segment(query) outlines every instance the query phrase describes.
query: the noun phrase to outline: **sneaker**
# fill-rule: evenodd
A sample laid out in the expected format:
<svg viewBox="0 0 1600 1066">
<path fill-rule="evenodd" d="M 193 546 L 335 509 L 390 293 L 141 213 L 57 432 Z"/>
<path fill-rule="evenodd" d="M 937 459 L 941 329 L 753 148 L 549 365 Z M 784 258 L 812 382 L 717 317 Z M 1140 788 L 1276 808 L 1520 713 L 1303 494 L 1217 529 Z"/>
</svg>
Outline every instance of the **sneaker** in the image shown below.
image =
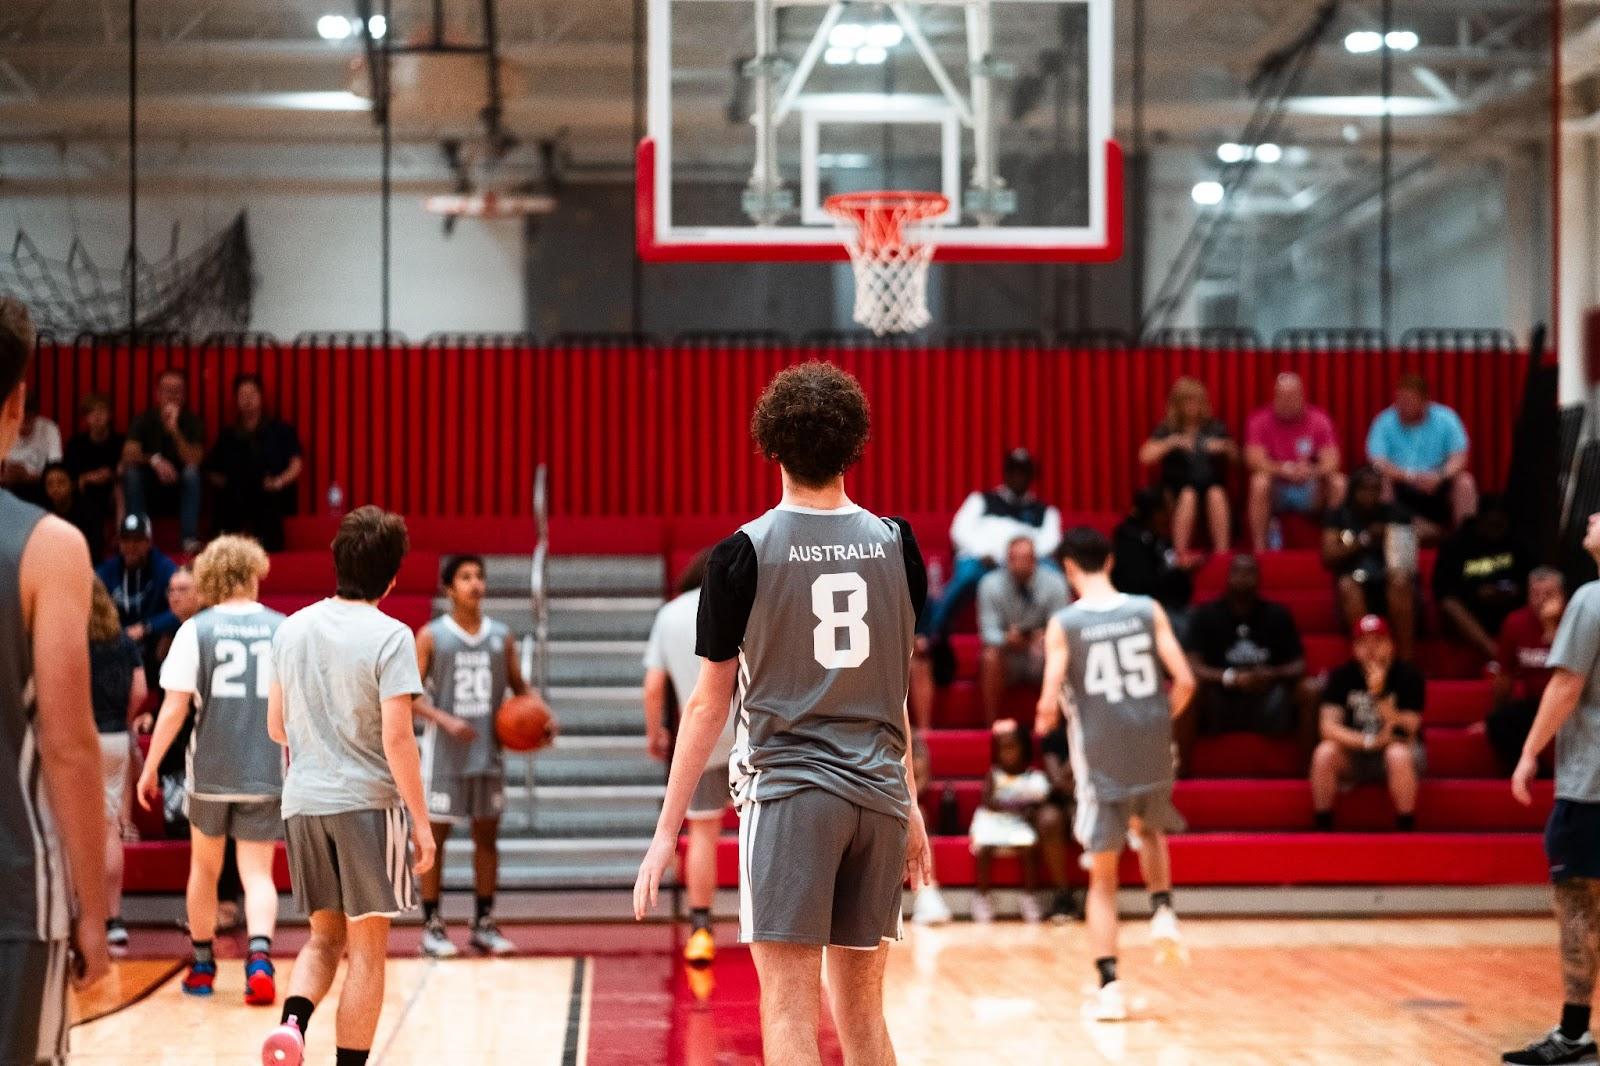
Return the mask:
<svg viewBox="0 0 1600 1066">
<path fill-rule="evenodd" d="M 971 905 L 971 918 L 974 923 L 981 924 L 988 924 L 994 921 L 994 910 L 988 895 L 975 893 L 972 898 Z"/>
<path fill-rule="evenodd" d="M 499 956 L 506 956 L 514 954 L 516 950 L 515 945 L 507 938 L 501 934 L 492 918 L 484 918 L 475 922 L 472 928 L 469 941 L 472 947 L 483 953 Z"/>
<path fill-rule="evenodd" d="M 693 931 L 684 946 L 683 955 L 686 962 L 692 965 L 705 965 L 711 963 L 715 956 L 715 946 L 714 937 L 710 929 L 702 928 Z"/>
<path fill-rule="evenodd" d="M 215 962 L 207 962 L 191 961 L 188 972 L 181 983 L 182 992 L 192 996 L 208 997 L 212 995 L 217 971 Z"/>
<path fill-rule="evenodd" d="M 912 920 L 914 924 L 925 926 L 941 925 L 951 922 L 953 915 L 936 886 L 928 885 L 918 889 L 914 897 Z"/>
<path fill-rule="evenodd" d="M 252 1006 L 271 1006 L 275 1001 L 275 968 L 268 955 L 263 952 L 254 952 L 249 956 L 245 966 L 245 1002 Z"/>
<path fill-rule="evenodd" d="M 1150 927 L 1150 937 L 1157 956 L 1157 961 L 1164 963 L 1182 961 L 1187 957 L 1177 916 L 1172 908 L 1163 906 L 1156 911 L 1151 920 Z"/>
<path fill-rule="evenodd" d="M 1094 1021 L 1119 1021 L 1126 1020 L 1128 1016 L 1126 1004 L 1120 981 L 1114 981 L 1099 988 L 1090 1007 L 1090 1015 Z"/>
<path fill-rule="evenodd" d="M 289 1020 L 272 1029 L 263 1041 L 261 1054 L 263 1066 L 299 1066 L 303 1063 L 305 1046 L 304 1038 L 299 1027 L 293 1020 Z"/>
<path fill-rule="evenodd" d="M 697 1003 L 706 1003 L 714 993 L 716 985 L 714 969 L 704 966 L 689 965 L 686 969 L 686 984 Z"/>
<path fill-rule="evenodd" d="M 1502 1056 L 1501 1063 L 1517 1066 L 1553 1066 L 1557 1064 L 1594 1064 L 1600 1061 L 1594 1039 L 1587 1031 L 1577 1041 L 1565 1037 L 1558 1026 L 1550 1031 L 1545 1037 L 1523 1049 L 1506 1053 Z"/>
<path fill-rule="evenodd" d="M 1039 924 L 1043 917 L 1040 905 L 1035 895 L 1030 892 L 1024 892 L 1020 895 L 1018 905 L 1021 918 L 1027 925 Z"/>
<path fill-rule="evenodd" d="M 1069 889 L 1058 891 L 1054 894 L 1051 905 L 1045 917 L 1054 924 L 1064 924 L 1075 919 L 1082 919 L 1082 911 L 1073 892 Z"/>
<path fill-rule="evenodd" d="M 127 954 L 129 946 L 129 933 L 121 918 L 112 918 L 107 921 L 106 930 L 106 939 L 109 951 L 114 956 L 121 957 Z"/>
<path fill-rule="evenodd" d="M 456 957 L 459 953 L 457 946 L 450 940 L 445 924 L 441 918 L 436 916 L 425 923 L 420 944 L 420 951 L 424 955 L 435 959 Z"/>
</svg>

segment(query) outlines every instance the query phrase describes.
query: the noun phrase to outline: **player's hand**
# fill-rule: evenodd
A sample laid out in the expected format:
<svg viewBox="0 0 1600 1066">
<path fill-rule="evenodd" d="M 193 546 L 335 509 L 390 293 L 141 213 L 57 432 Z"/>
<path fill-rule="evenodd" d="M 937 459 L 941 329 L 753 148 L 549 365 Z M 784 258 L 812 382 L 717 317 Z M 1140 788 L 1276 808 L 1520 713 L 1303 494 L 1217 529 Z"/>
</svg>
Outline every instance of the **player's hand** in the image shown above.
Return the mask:
<svg viewBox="0 0 1600 1066">
<path fill-rule="evenodd" d="M 72 982 L 74 987 L 81 991 L 89 988 L 108 975 L 111 967 L 104 918 L 79 916 L 74 922 L 72 944 L 75 960 Z"/>
<path fill-rule="evenodd" d="M 413 872 L 420 877 L 433 868 L 436 858 L 436 845 L 431 826 L 427 820 L 413 818 L 411 828 L 413 855 Z"/>
<path fill-rule="evenodd" d="M 132 720 L 131 727 L 135 734 L 144 735 L 153 732 L 155 721 L 154 715 L 146 711 Z"/>
<path fill-rule="evenodd" d="M 125 630 L 125 634 L 129 639 L 135 643 L 141 643 L 148 634 L 148 630 L 145 624 L 141 623 L 136 623 L 131 625 Z"/>
<path fill-rule="evenodd" d="M 157 454 L 150 459 L 150 465 L 160 482 L 170 485 L 177 481 L 178 475 L 176 468 L 164 456 Z"/>
<path fill-rule="evenodd" d="M 1524 806 L 1531 806 L 1533 799 L 1529 786 L 1538 774 L 1538 759 L 1530 754 L 1524 753 L 1519 760 L 1511 778 L 1511 787 L 1514 798 Z"/>
<path fill-rule="evenodd" d="M 139 777 L 135 787 L 135 795 L 141 808 L 147 811 L 154 811 L 154 804 L 162 800 L 162 791 L 158 778 L 158 765 L 152 762 L 147 762 Z"/>
<path fill-rule="evenodd" d="M 913 801 L 908 825 L 907 852 L 904 879 L 913 891 L 934 883 L 934 873 L 930 846 L 924 820 L 920 810 Z"/>
<path fill-rule="evenodd" d="M 641 920 L 656 905 L 660 885 L 675 857 L 676 843 L 675 839 L 663 836 L 658 832 L 653 839 L 639 870 L 633 892 L 634 912 L 636 920 Z"/>
<path fill-rule="evenodd" d="M 1055 729 L 1060 711 L 1058 699 L 1052 696 L 1045 696 L 1040 698 L 1036 706 L 1036 711 L 1034 721 L 1034 735 L 1041 737 L 1046 736 Z"/>
<path fill-rule="evenodd" d="M 647 738 L 647 749 L 650 757 L 659 761 L 665 761 L 668 756 L 670 747 L 670 736 L 665 729 L 658 728 L 651 730 Z"/>
<path fill-rule="evenodd" d="M 477 731 L 469 722 L 459 716 L 446 716 L 439 722 L 449 737 L 458 742 L 469 743 L 477 738 Z"/>
</svg>

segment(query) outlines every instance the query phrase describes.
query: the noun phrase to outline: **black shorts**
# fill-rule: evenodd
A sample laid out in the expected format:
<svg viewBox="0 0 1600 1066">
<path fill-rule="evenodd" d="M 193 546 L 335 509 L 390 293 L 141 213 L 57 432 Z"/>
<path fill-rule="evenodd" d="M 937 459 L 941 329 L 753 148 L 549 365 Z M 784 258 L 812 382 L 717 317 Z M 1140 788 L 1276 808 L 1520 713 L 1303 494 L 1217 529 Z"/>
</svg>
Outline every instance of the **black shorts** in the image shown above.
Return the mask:
<svg viewBox="0 0 1600 1066">
<path fill-rule="evenodd" d="M 1453 524 L 1452 490 L 1454 479 L 1444 479 L 1433 493 L 1427 494 L 1410 485 L 1395 483 L 1394 488 L 1395 501 L 1412 514 L 1440 526 L 1448 527 Z"/>
<path fill-rule="evenodd" d="M 1247 692 L 1226 689 L 1222 685 L 1207 683 L 1200 685 L 1196 699 L 1199 733 L 1205 737 L 1241 732 L 1250 732 L 1273 736 L 1282 736 L 1293 732 L 1297 726 L 1295 705 L 1290 687 L 1282 684 L 1275 685 L 1261 692 Z"/>
<path fill-rule="evenodd" d="M 1558 883 L 1572 877 L 1600 879 L 1600 805 L 1558 798 L 1554 804 L 1545 831 L 1545 845 L 1552 883 Z"/>
</svg>

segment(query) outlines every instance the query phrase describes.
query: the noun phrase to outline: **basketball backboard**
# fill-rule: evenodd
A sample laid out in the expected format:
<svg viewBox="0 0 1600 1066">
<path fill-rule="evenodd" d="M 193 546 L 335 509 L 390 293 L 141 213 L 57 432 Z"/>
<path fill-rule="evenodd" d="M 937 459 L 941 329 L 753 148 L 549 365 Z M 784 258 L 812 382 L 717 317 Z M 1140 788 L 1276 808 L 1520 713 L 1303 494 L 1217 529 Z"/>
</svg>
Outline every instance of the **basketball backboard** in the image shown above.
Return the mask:
<svg viewBox="0 0 1600 1066">
<path fill-rule="evenodd" d="M 1119 257 L 1122 243 L 1122 159 L 1113 135 L 1113 0 L 649 0 L 647 130 L 637 158 L 638 251 L 652 261 L 844 260 L 842 237 L 821 205 L 833 193 L 888 189 L 942 193 L 951 203 L 940 230 L 936 258 L 945 261 L 1105 261 Z"/>
</svg>

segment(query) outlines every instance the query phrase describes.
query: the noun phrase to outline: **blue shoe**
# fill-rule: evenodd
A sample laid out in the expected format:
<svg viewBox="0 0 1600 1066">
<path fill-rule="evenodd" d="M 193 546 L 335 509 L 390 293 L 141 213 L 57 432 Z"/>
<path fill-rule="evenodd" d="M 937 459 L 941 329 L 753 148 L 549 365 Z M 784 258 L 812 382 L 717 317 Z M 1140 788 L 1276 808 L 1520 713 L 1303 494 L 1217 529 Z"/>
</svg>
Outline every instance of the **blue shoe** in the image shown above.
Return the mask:
<svg viewBox="0 0 1600 1066">
<path fill-rule="evenodd" d="M 182 991 L 189 995 L 207 997 L 212 995 L 217 969 L 215 962 L 192 961 L 187 974 L 181 983 Z"/>
</svg>

